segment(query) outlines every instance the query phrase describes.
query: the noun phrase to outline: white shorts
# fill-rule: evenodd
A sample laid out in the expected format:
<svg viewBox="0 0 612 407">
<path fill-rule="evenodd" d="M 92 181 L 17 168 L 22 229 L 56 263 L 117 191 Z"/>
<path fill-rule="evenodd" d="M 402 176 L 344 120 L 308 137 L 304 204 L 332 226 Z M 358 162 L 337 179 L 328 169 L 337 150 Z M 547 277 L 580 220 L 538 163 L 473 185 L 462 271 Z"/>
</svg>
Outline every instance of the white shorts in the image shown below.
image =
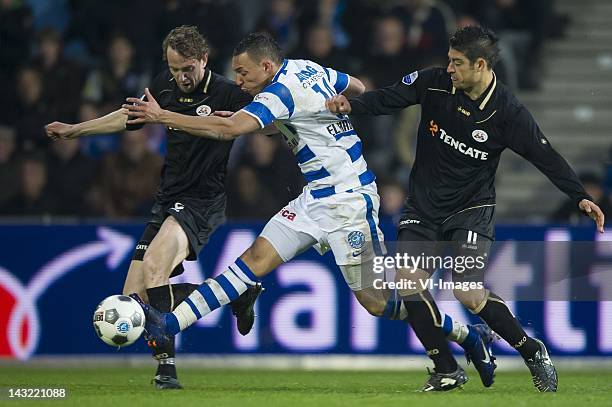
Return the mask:
<svg viewBox="0 0 612 407">
<path fill-rule="evenodd" d="M 313 246 L 322 255 L 331 248 L 338 266 L 351 266 L 365 264 L 371 261 L 374 256 L 385 254 L 384 237 L 379 227 L 378 214 L 380 201 L 375 182 L 351 192 L 338 193 L 325 198 L 315 199 L 310 193 L 310 189 L 305 187 L 302 194 L 288 204 L 269 221 L 260 235 L 270 242 L 284 261 L 288 261 L 298 254 Z M 345 273 L 348 285 L 354 289 L 349 278 Z M 340 267 L 344 270 L 349 267 Z"/>
</svg>

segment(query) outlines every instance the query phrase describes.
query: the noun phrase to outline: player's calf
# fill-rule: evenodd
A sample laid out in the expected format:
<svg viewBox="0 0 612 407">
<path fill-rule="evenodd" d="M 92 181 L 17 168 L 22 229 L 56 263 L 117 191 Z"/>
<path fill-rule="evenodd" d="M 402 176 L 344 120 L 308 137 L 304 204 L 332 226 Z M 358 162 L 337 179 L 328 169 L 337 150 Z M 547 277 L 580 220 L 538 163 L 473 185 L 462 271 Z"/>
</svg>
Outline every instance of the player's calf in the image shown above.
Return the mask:
<svg viewBox="0 0 612 407">
<path fill-rule="evenodd" d="M 385 308 L 387 302 L 381 290 L 374 289 L 373 286 L 365 289 L 354 291 L 353 292 L 358 302 L 362 305 L 365 310 L 373 316 L 378 317 L 383 317 L 385 314 Z"/>
</svg>

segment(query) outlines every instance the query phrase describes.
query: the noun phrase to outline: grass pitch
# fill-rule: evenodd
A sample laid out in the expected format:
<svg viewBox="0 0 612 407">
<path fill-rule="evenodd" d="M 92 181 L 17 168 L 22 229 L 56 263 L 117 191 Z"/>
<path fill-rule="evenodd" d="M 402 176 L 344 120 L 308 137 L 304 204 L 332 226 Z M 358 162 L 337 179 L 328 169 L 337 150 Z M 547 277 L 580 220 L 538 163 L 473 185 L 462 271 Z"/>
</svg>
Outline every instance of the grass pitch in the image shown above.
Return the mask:
<svg viewBox="0 0 612 407">
<path fill-rule="evenodd" d="M 424 394 L 415 392 L 426 380 L 425 372 L 395 372 L 289 371 L 256 371 L 181 369 L 180 378 L 186 389 L 178 391 L 157 391 L 149 384 L 153 369 L 127 367 L 123 368 L 45 368 L 0 366 L 0 386 L 3 390 L 3 397 L 0 401 L 0 406 L 23 405 L 63 405 L 93 407 L 98 406 L 238 406 L 242 407 L 251 406 L 397 406 L 538 406 L 612 406 L 612 372 L 560 372 L 559 392 L 555 394 L 541 394 L 536 392 L 527 372 L 500 372 L 493 387 L 489 389 L 483 388 L 475 371 L 469 370 L 470 380 L 463 389 L 446 393 Z M 60 387 L 68 389 L 68 398 L 61 400 L 10 400 L 6 398 L 6 387 Z"/>
</svg>

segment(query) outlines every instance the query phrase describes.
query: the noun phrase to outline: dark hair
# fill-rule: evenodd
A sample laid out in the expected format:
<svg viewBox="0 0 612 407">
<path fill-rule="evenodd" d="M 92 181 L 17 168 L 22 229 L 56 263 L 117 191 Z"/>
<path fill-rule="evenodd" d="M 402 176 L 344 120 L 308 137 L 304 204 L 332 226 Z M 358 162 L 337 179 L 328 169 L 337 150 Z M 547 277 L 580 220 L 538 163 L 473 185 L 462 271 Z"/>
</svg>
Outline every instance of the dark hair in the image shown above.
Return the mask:
<svg viewBox="0 0 612 407">
<path fill-rule="evenodd" d="M 198 31 L 197 27 L 193 26 L 182 25 L 170 31 L 162 43 L 163 57 L 164 62 L 167 58 L 167 50 L 169 46 L 185 58 L 189 58 L 202 59 L 207 54 L 209 49 L 207 41 Z"/>
<path fill-rule="evenodd" d="M 281 64 L 284 58 L 283 52 L 277 42 L 267 33 L 258 32 L 256 33 L 252 33 L 243 38 L 235 48 L 232 56 L 236 56 L 246 52 L 252 60 L 259 62 L 263 58 L 269 58 L 275 62 Z"/>
<path fill-rule="evenodd" d="M 482 58 L 487 62 L 489 70 L 493 68 L 499 59 L 499 52 L 498 39 L 494 32 L 480 26 L 467 26 L 457 30 L 452 36 L 449 41 L 450 47 L 462 53 L 467 57 L 471 64 L 474 64 L 478 58 Z"/>
</svg>

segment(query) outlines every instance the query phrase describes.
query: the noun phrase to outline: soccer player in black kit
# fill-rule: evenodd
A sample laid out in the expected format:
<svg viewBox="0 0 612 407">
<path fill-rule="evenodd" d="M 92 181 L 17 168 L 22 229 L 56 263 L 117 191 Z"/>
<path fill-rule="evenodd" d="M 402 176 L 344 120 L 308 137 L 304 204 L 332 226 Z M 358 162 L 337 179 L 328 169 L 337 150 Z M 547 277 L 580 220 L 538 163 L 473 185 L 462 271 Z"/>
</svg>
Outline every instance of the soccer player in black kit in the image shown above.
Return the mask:
<svg viewBox="0 0 612 407">
<path fill-rule="evenodd" d="M 128 272 L 123 291 L 125 295 L 136 292 L 157 308 L 169 312 L 192 292 L 199 285 L 185 284 L 169 284 L 169 278 L 183 273 L 182 261 L 195 259 L 216 228 L 224 222 L 226 200 L 225 189 L 226 167 L 232 143 L 205 139 L 168 127 L 167 151 L 152 215 L 136 247 Z M 150 90 L 161 106 L 171 111 L 194 116 L 208 115 L 216 111 L 238 111 L 253 99 L 232 82 L 206 68 L 208 57 L 208 44 L 196 28 L 191 26 L 181 26 L 172 30 L 163 41 L 163 57 L 169 66 L 153 80 Z M 133 130 L 143 126 L 125 125 L 128 118 L 122 108 L 103 117 L 74 125 L 54 122 L 46 126 L 47 135 L 54 139 L 71 139 L 87 135 L 118 132 L 124 129 Z M 150 340 L 154 359 L 160 361 L 154 381 L 158 389 L 176 389 L 181 387 L 176 375 L 174 341 L 159 347 Z M 253 286 L 231 305 L 240 333 L 246 336 L 253 324 L 253 305 L 261 290 L 261 286 Z"/>
<path fill-rule="evenodd" d="M 585 190 L 570 166 L 551 146 L 528 111 L 495 76 L 493 70 L 499 51 L 495 34 L 480 27 L 473 26 L 460 29 L 450 38 L 449 61 L 447 68 L 432 68 L 411 73 L 392 86 L 372 91 L 348 100 L 340 95 L 328 101 L 328 108 L 335 113 L 359 115 L 376 115 L 391 114 L 411 105 L 420 104 L 422 111 L 418 134 L 416 159 L 411 172 L 408 196 L 398 230 L 399 251 L 419 254 L 439 250 L 440 246 L 449 247 L 454 256 L 486 256 L 494 240 L 495 176 L 502 150 L 509 148 L 530 161 L 560 189 L 573 199 L 577 206 L 595 221 L 599 232 L 603 232 L 604 215 Z M 535 387 L 542 392 L 557 391 L 557 374 L 543 342 L 528 336 L 500 297 L 481 286 L 476 289 L 454 291 L 456 298 L 473 313 L 478 315 L 498 334 L 520 353 L 531 373 Z M 428 391 L 448 390 L 459 386 L 467 381 L 465 373 L 452 356 L 442 331 L 439 311 L 429 291 L 416 288 L 416 292 L 402 293 L 411 325 L 436 366 L 423 390 Z M 453 281 L 482 281 L 482 271 L 475 268 L 461 273 L 453 271 Z M 433 270 L 418 270 L 411 278 L 427 278 Z"/>
</svg>

